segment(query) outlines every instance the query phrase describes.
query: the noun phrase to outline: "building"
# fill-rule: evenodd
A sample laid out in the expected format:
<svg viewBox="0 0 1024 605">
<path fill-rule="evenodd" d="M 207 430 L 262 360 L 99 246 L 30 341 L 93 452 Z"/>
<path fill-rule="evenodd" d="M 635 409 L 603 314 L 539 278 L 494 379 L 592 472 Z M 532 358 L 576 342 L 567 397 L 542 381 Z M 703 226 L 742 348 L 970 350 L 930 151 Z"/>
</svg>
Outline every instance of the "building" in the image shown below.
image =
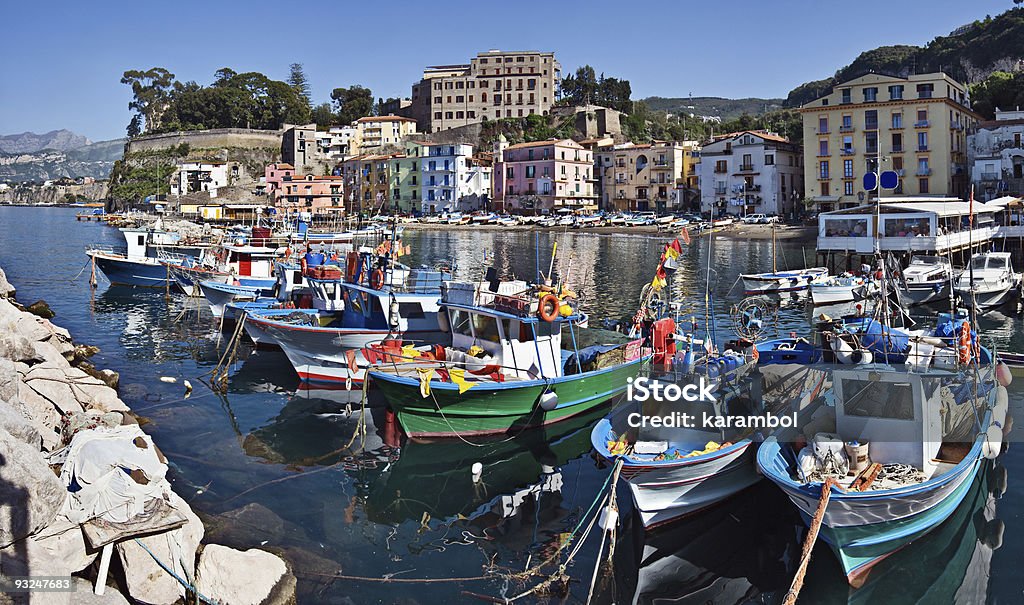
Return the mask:
<svg viewBox="0 0 1024 605">
<path fill-rule="evenodd" d="M 490 202 L 491 176 L 491 168 L 488 163 L 474 157 L 472 145 L 466 144 L 421 144 L 422 157 L 420 159 L 420 183 L 421 209 L 425 214 L 446 211 L 470 212 L 487 208 Z"/>
<path fill-rule="evenodd" d="M 967 137 L 968 160 L 971 167 L 971 181 L 975 188 L 976 199 L 991 200 L 1007 194 L 1021 196 L 1024 192 L 1024 112 L 1019 109 L 1012 111 L 1003 111 L 996 109 L 995 120 L 978 123 L 976 132 Z"/>
<path fill-rule="evenodd" d="M 392 210 L 392 181 L 390 177 L 391 160 L 398 156 L 395 154 L 364 154 L 346 159 L 342 164 L 342 174 L 346 195 L 348 213 L 366 213 L 373 214 Z"/>
<path fill-rule="evenodd" d="M 493 177 L 493 186 L 495 209 L 500 212 L 512 212 L 532 214 L 548 213 L 564 209 L 589 212 L 596 210 L 596 202 L 593 153 L 571 139 L 540 141 L 509 146 L 502 136 L 495 146 Z"/>
<path fill-rule="evenodd" d="M 388 168 L 388 174 L 391 190 L 389 198 L 393 209 L 398 212 L 411 214 L 420 210 L 420 157 L 426 153 L 426 146 L 419 142 L 407 140 L 404 144 L 404 153 L 391 156 Z"/>
<path fill-rule="evenodd" d="M 289 214 L 300 212 L 309 212 L 315 215 L 325 215 L 345 212 L 343 181 L 341 176 L 291 174 L 285 177 L 268 193 L 278 213 Z"/>
<path fill-rule="evenodd" d="M 351 124 L 344 126 L 332 126 L 326 131 L 316 131 L 315 135 L 317 147 L 317 158 L 328 162 L 342 160 L 344 157 L 358 153 L 357 128 Z"/>
<path fill-rule="evenodd" d="M 315 171 L 317 161 L 321 159 L 318 151 L 316 124 L 298 125 L 284 124 L 281 145 L 281 155 L 283 161 L 292 165 L 301 172 Z"/>
<path fill-rule="evenodd" d="M 700 161 L 697 165 L 700 190 L 701 212 L 717 217 L 729 214 L 742 216 L 755 213 L 792 217 L 802 209 L 804 173 L 801 148 L 784 137 L 762 130 L 723 134 L 700 149 Z"/>
<path fill-rule="evenodd" d="M 856 206 L 869 196 L 863 188 L 863 174 L 874 171 L 880 155 L 883 171 L 892 170 L 900 174 L 900 185 L 895 194 L 964 197 L 967 183 L 966 135 L 974 129 L 979 116 L 970 110 L 966 87 L 943 73 L 929 73 L 903 78 L 879 74 L 869 74 L 835 86 L 831 93 L 802 107 L 804 142 L 807 157 L 804 166 L 805 189 L 819 212 Z"/>
<path fill-rule="evenodd" d="M 560 77 L 560 66 L 552 52 L 491 50 L 480 53 L 467 64 L 429 66 L 425 69 L 421 80 L 412 87 L 411 105 L 402 110 L 403 114 L 413 117 L 418 123 L 421 132 L 431 133 L 500 118 L 522 117 L 535 114 L 547 115 L 554 103 Z"/>
<path fill-rule="evenodd" d="M 408 135 L 417 133 L 415 120 L 405 117 L 389 115 L 390 116 L 369 116 L 358 119 L 351 125 L 356 129 L 348 152 L 353 155 L 357 154 L 378 153 L 385 148 L 394 147 L 400 147 L 403 141 Z"/>
<path fill-rule="evenodd" d="M 696 148 L 696 142 L 655 142 L 650 144 L 636 145 L 630 143 L 600 150 L 595 153 L 596 165 L 596 175 L 599 180 L 600 204 L 601 209 L 620 211 L 656 211 L 660 213 L 683 210 L 684 190 L 687 185 L 687 169 L 693 170 L 693 156 L 687 157 L 687 151 Z"/>
<path fill-rule="evenodd" d="M 216 194 L 218 189 L 229 185 L 240 176 L 242 170 L 240 164 L 217 161 L 188 161 L 179 163 L 170 178 L 170 195 L 183 195 L 200 192 L 209 192 L 213 198 Z"/>
</svg>

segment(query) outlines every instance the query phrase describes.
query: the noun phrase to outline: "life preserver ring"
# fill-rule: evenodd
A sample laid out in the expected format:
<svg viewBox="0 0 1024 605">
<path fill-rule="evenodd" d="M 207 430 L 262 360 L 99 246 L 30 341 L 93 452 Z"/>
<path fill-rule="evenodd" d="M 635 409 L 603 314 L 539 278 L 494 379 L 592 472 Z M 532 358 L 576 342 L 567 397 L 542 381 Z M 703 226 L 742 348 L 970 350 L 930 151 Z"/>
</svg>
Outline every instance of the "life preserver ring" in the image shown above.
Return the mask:
<svg viewBox="0 0 1024 605">
<path fill-rule="evenodd" d="M 972 355 L 971 339 L 970 328 L 968 322 L 962 323 L 957 347 L 958 361 L 962 364 L 966 364 L 970 363 Z"/>
<path fill-rule="evenodd" d="M 559 299 L 553 294 L 546 294 L 540 299 L 538 307 L 538 315 L 541 320 L 548 322 L 553 322 L 558 318 L 559 312 Z"/>
<path fill-rule="evenodd" d="M 384 282 L 384 274 L 382 270 L 378 268 L 379 269 L 374 270 L 370 277 L 369 281 L 369 285 L 371 289 L 379 289 L 383 286 Z"/>
</svg>

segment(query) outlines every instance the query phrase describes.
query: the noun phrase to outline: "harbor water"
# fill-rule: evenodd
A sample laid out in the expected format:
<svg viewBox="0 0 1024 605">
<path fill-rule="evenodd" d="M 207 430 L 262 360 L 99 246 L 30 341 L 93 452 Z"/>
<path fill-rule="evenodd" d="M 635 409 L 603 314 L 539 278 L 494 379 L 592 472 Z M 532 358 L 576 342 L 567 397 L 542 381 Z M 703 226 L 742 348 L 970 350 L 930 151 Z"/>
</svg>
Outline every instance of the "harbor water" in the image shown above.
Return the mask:
<svg viewBox="0 0 1024 605">
<path fill-rule="evenodd" d="M 44 298 L 76 340 L 101 348 L 93 363 L 121 373 L 120 393 L 170 459 L 174 487 L 203 518 L 210 540 L 238 548 L 261 548 L 282 554 L 296 573 L 300 603 L 395 603 L 484 602 L 468 593 L 512 598 L 544 578 L 505 579 L 552 554 L 589 509 L 609 473 L 590 456 L 590 428 L 608 409 L 504 440 L 397 444 L 379 407 L 367 415 L 367 439 L 353 442 L 360 415 L 346 412 L 346 403 L 360 399 L 344 391 L 303 390 L 282 352 L 241 348 L 224 395 L 216 394 L 204 382 L 223 353 L 226 337 L 208 311 L 180 294 L 109 286 L 102 277 L 92 292 L 84 248 L 89 243 L 123 244 L 122 233 L 101 224 L 75 221 L 73 209 L 0 207 L 0 261 L 23 304 Z M 610 573 L 598 578 L 595 603 L 780 603 L 797 566 L 804 525 L 787 499 L 765 480 L 723 505 L 645 536 L 630 514 L 629 491 L 620 484 L 623 523 Z M 1024 451 L 1017 428 L 1008 452 L 987 470 L 951 518 L 932 533 L 876 566 L 863 589 L 851 590 L 830 551 L 819 543 L 800 599 L 807 603 L 1024 603 L 1024 587 L 1017 568 L 1024 555 Z M 405 264 L 455 264 L 457 278 L 478 280 L 489 265 L 505 278 L 533 279 L 538 269 L 547 274 L 554 242 L 559 243 L 555 269 L 582 298 L 593 325 L 632 317 L 642 288 L 651 279 L 667 236 L 634 234 L 598 235 L 556 231 L 408 229 L 403 239 L 413 250 Z M 707 272 L 709 239 L 697 239 L 685 247 L 670 289 L 683 317 L 709 327 L 721 342 L 734 337 L 731 308 L 743 297 L 738 275 L 771 268 L 772 243 L 722 236 L 714 239 L 710 277 Z M 585 603 L 599 545 L 596 532 L 569 566 L 569 596 L 533 594 L 519 601 Z M 843 309 L 810 309 L 804 296 L 780 299 L 765 337 L 808 333 L 813 313 L 839 314 Z M 980 329 L 1000 349 L 1024 351 L 1024 330 L 1020 317 L 993 311 L 981 319 Z M 814 250 L 780 241 L 775 261 L 780 269 L 813 263 Z M 1024 423 L 1024 379 L 1010 386 L 1010 413 Z M 933 322 L 935 309 L 914 310 L 918 321 Z M 710 279 L 713 314 L 705 311 L 705 282 Z M 484 468 L 478 482 L 470 470 L 476 461 Z M 184 380 L 195 387 L 185 398 Z"/>
</svg>

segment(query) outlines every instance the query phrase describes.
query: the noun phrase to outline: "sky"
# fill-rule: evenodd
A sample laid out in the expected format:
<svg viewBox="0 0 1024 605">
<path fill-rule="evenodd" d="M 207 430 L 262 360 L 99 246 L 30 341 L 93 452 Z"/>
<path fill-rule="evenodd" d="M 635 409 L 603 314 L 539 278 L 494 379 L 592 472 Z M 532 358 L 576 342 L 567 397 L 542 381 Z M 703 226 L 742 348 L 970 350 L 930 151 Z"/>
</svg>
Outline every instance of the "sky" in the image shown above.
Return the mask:
<svg viewBox="0 0 1024 605">
<path fill-rule="evenodd" d="M 262 72 L 274 79 L 286 80 L 290 63 L 301 63 L 312 86 L 313 103 L 328 101 L 332 88 L 359 84 L 369 87 L 377 97 L 406 96 L 426 65 L 466 63 L 478 52 L 490 49 L 554 51 L 566 74 L 587 63 L 603 74 L 630 80 L 634 99 L 652 96 L 784 97 L 800 83 L 830 76 L 865 50 L 888 44 L 922 44 L 961 25 L 1011 9 L 1013 0 L 865 0 L 855 3 L 809 0 L 694 2 L 690 0 L 627 2 L 561 0 L 505 2 L 490 0 L 352 2 L 222 1 L 109 2 L 7 1 L 3 9 L 5 25 L 0 45 L 6 60 L 0 78 L 0 134 L 68 129 L 97 141 L 121 137 L 130 119 L 130 89 L 119 80 L 127 69 L 167 68 L 181 80 L 209 84 L 218 68 Z"/>
</svg>

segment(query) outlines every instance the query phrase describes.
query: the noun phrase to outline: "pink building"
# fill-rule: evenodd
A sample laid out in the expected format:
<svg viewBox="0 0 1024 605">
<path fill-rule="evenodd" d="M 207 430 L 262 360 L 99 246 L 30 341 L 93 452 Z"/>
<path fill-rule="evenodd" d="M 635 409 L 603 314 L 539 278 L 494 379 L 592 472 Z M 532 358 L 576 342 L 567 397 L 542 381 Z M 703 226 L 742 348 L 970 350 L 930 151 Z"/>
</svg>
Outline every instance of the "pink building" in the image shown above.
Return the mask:
<svg viewBox="0 0 1024 605">
<path fill-rule="evenodd" d="M 343 177 L 338 176 L 297 175 L 293 174 L 284 178 L 270 194 L 277 210 L 282 213 L 309 212 L 317 214 L 344 213 Z"/>
<path fill-rule="evenodd" d="M 276 189 L 278 189 L 285 178 L 291 178 L 295 172 L 294 166 L 288 163 L 273 163 L 267 165 L 265 169 L 265 185 L 267 195 L 273 196 Z"/>
<path fill-rule="evenodd" d="M 507 146 L 503 138 L 495 145 L 495 160 L 493 175 L 495 209 L 500 212 L 510 212 L 527 214 L 556 212 L 563 209 L 589 212 L 596 209 L 596 196 L 594 192 L 594 175 L 593 152 L 583 147 L 571 139 L 542 141 Z"/>
</svg>

